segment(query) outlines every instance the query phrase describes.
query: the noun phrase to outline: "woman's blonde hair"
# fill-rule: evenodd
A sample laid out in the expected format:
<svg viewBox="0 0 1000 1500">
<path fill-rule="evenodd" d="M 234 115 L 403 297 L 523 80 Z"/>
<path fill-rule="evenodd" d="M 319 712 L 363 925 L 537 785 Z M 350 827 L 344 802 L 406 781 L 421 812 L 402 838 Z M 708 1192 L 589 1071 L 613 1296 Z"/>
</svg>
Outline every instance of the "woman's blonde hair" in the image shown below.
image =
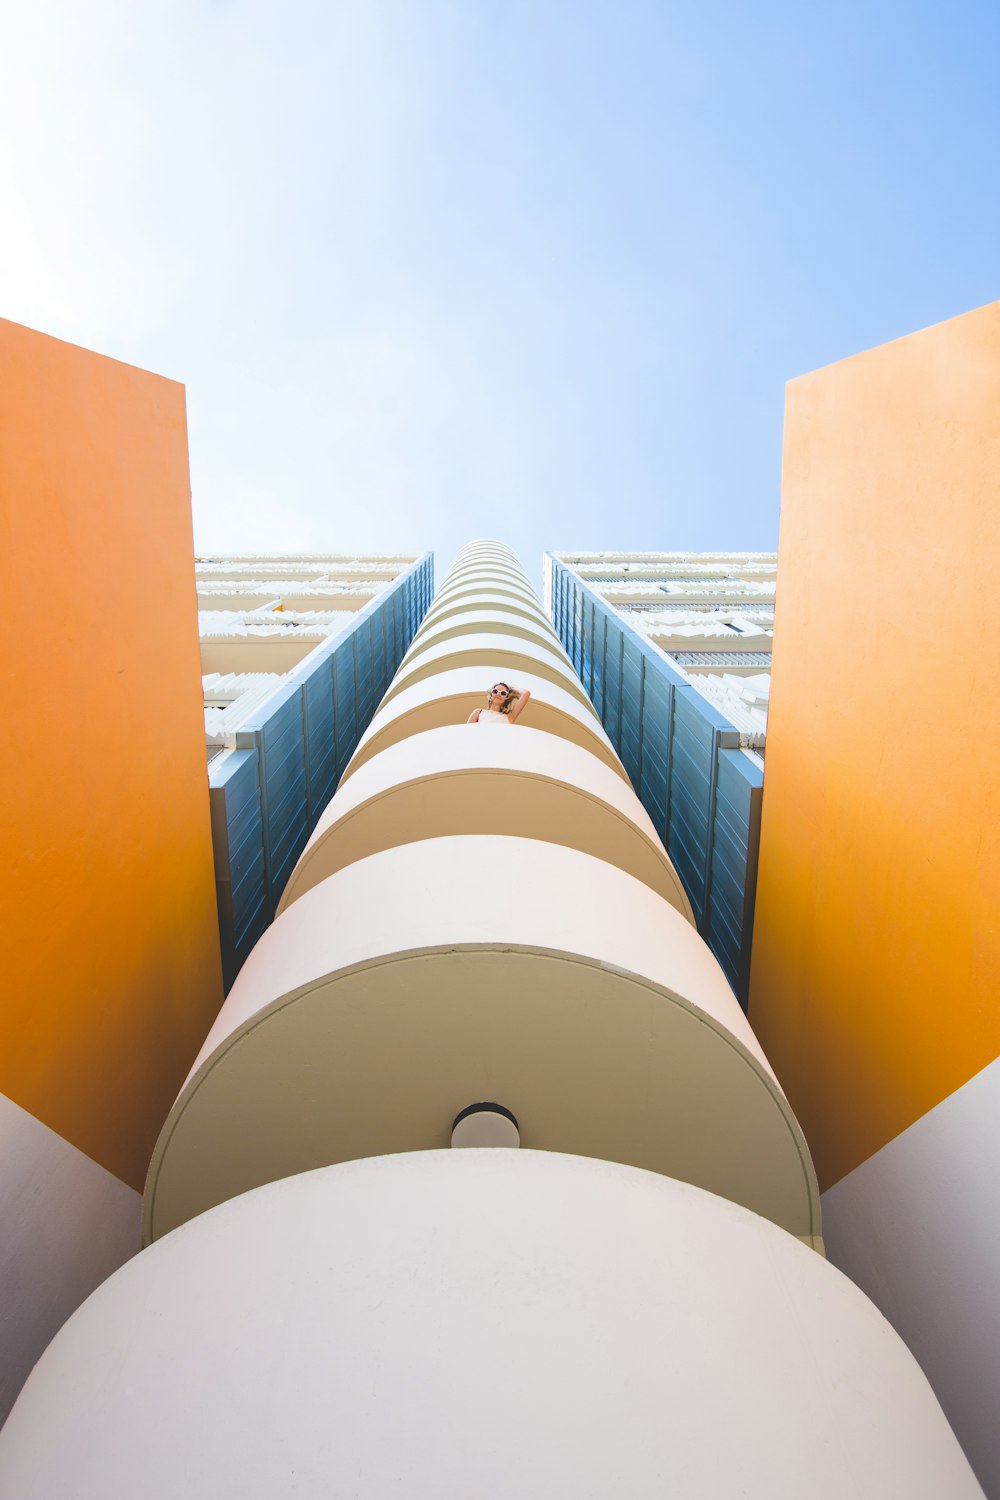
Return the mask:
<svg viewBox="0 0 1000 1500">
<path fill-rule="evenodd" d="M 501 707 L 500 711 L 505 714 L 509 714 L 510 708 L 521 696 L 520 691 L 515 689 L 505 683 L 503 684 L 507 689 L 507 694 Z M 492 691 L 487 694 L 486 708 L 491 708 Z"/>
</svg>

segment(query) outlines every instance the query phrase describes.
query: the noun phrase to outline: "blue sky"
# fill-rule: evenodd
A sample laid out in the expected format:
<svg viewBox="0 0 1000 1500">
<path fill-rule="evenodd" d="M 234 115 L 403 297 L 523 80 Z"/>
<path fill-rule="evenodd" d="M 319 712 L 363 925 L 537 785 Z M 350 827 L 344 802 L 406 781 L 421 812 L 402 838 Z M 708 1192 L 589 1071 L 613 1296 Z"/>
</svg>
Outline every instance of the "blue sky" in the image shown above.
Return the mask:
<svg viewBox="0 0 1000 1500">
<path fill-rule="evenodd" d="M 201 4 L 188 0 L 36 0 L 0 22 L 0 314 L 184 381 L 187 387 L 196 542 L 199 548 L 434 548 L 439 578 L 469 535 L 497 534 L 517 549 L 535 578 L 542 548 L 769 548 L 777 543 L 783 384 L 794 376 L 1000 296 L 1000 5 L 656 4 L 582 0 Z"/>
</svg>

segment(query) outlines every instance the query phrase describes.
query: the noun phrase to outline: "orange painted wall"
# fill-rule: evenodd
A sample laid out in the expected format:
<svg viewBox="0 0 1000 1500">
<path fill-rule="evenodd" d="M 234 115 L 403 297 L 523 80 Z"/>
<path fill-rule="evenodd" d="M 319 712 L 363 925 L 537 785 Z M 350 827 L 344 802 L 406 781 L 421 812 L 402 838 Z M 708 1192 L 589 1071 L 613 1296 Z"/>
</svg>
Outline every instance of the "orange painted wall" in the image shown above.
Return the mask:
<svg viewBox="0 0 1000 1500">
<path fill-rule="evenodd" d="M 2 676 L 3 981 L 0 1002 L 0 1090 L 129 1184 L 140 1189 L 156 1133 L 222 999 L 205 759 L 183 386 L 0 320 L 0 572 L 5 620 Z"/>
<path fill-rule="evenodd" d="M 1000 304 L 995 304 L 793 381 L 787 394 L 775 633 L 749 1016 L 806 1131 L 823 1187 L 829 1187 L 1000 1054 L 1000 701 L 996 657 L 1000 620 Z"/>
</svg>

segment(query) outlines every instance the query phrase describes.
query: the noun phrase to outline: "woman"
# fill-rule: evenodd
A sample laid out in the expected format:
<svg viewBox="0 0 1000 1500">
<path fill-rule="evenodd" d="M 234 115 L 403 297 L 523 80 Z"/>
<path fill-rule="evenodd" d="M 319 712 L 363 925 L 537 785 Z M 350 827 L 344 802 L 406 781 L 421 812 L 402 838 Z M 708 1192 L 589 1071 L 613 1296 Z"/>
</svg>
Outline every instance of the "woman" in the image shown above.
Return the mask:
<svg viewBox="0 0 1000 1500">
<path fill-rule="evenodd" d="M 529 690 L 520 691 L 513 689 L 505 683 L 499 682 L 493 686 L 487 698 L 486 706 L 473 710 L 467 722 L 471 724 L 477 723 L 497 726 L 514 722 L 523 710 L 531 695 Z"/>
</svg>

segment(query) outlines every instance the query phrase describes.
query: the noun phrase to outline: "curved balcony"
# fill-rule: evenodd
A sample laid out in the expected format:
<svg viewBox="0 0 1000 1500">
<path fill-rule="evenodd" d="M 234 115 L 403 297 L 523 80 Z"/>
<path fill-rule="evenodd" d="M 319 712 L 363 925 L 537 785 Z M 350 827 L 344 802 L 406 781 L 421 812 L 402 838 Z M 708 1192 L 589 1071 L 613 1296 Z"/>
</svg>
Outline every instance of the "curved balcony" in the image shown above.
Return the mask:
<svg viewBox="0 0 1000 1500">
<path fill-rule="evenodd" d="M 556 650 L 505 634 L 466 633 L 439 643 L 423 642 L 418 651 L 400 665 L 382 700 L 380 709 L 409 687 L 447 671 L 470 667 L 480 668 L 487 688 L 499 678 L 518 687 L 525 674 L 544 679 L 563 689 L 577 699 L 586 710 L 596 717 L 591 701 L 568 659 Z"/>
<path fill-rule="evenodd" d="M 524 570 L 518 563 L 491 559 L 480 559 L 466 561 L 453 567 L 443 582 L 446 586 L 460 578 L 478 578 L 487 579 L 491 576 L 502 576 L 527 584 L 528 580 Z"/>
<path fill-rule="evenodd" d="M 527 583 L 520 583 L 504 580 L 491 580 L 486 582 L 468 581 L 460 579 L 453 583 L 445 583 L 434 597 L 433 605 L 460 597 L 476 599 L 489 594 L 499 594 L 540 607 L 537 596 Z"/>
<path fill-rule="evenodd" d="M 3 1433 L 0 1490 L 18 1500 L 177 1500 L 181 1497 L 387 1496 L 578 1497 L 844 1500 L 984 1500 L 981 1490 L 922 1372 L 898 1335 L 850 1280 L 764 1221 L 705 1192 L 633 1169 L 542 1152 L 493 1149 L 390 1156 L 298 1175 L 227 1203 L 126 1264 L 65 1325 L 37 1366 Z"/>
<path fill-rule="evenodd" d="M 491 1098 L 515 1112 L 524 1146 L 637 1165 L 705 1187 L 810 1240 L 819 1232 L 818 1196 L 809 1154 L 794 1116 L 715 958 L 689 923 L 652 890 L 607 862 L 568 848 L 514 837 L 443 837 L 386 850 L 337 871 L 285 909 L 248 958 L 161 1133 L 151 1164 L 143 1212 L 147 1241 L 249 1188 L 334 1161 L 447 1146 L 453 1119 L 470 1102 Z"/>
<path fill-rule="evenodd" d="M 504 544 L 492 539 L 482 539 L 467 544 L 461 548 L 455 560 L 455 565 L 469 557 L 484 554 L 490 555 L 495 554 L 520 565 L 519 560 L 515 552 Z"/>
<path fill-rule="evenodd" d="M 295 867 L 279 903 L 279 914 L 308 890 L 342 868 L 383 849 L 448 835 L 487 834 L 522 837 L 562 845 L 605 860 L 646 884 L 693 924 L 689 901 L 647 813 L 629 785 L 591 753 L 563 739 L 519 724 L 511 733 L 464 725 L 443 727 L 411 737 L 371 758 L 346 781 L 328 804 Z"/>
<path fill-rule="evenodd" d="M 465 546 L 459 548 L 456 558 L 456 562 L 462 561 L 462 559 L 480 552 L 498 552 L 515 562 L 519 561 L 516 552 L 503 541 L 499 541 L 494 537 L 475 537 L 470 541 L 466 541 Z"/>
<path fill-rule="evenodd" d="M 401 666 L 427 646 L 471 634 L 483 633 L 515 636 L 553 652 L 569 666 L 570 660 L 552 628 L 539 622 L 530 622 L 521 615 L 506 612 L 494 606 L 488 609 L 468 609 L 441 621 L 431 621 L 426 628 L 417 632 L 409 648 L 402 659 Z"/>
<path fill-rule="evenodd" d="M 551 623 L 539 603 L 525 599 L 516 599 L 508 595 L 500 595 L 488 591 L 467 596 L 461 595 L 451 601 L 437 596 L 422 620 L 420 629 L 414 639 L 427 627 L 434 623 L 458 614 L 481 609 L 492 610 L 544 625 L 551 629 Z"/>
<path fill-rule="evenodd" d="M 443 581 L 457 576 L 473 568 L 500 568 L 505 569 L 523 578 L 527 577 L 524 570 L 515 559 L 505 557 L 500 554 L 483 553 L 477 556 L 458 560 L 444 577 Z"/>
<path fill-rule="evenodd" d="M 473 710 L 484 706 L 494 676 L 474 666 L 443 671 L 403 690 L 377 711 L 342 776 L 342 784 L 372 756 L 407 737 L 447 725 L 465 724 Z M 578 697 L 547 679 L 526 672 L 519 674 L 514 686 L 531 691 L 532 697 L 515 726 L 479 730 L 483 733 L 517 733 L 523 726 L 544 730 L 588 750 L 627 780 L 626 773 L 604 730 L 591 707 L 585 707 Z"/>
<path fill-rule="evenodd" d="M 493 565 L 476 564 L 457 571 L 442 582 L 442 590 L 453 588 L 463 584 L 471 584 L 485 590 L 494 584 L 510 584 L 516 587 L 530 588 L 527 578 L 517 570 L 510 568 Z"/>
<path fill-rule="evenodd" d="M 491 565 L 495 564 L 515 568 L 523 573 L 524 569 L 513 554 L 507 554 L 502 551 L 486 549 L 477 552 L 461 555 L 455 560 L 448 574 L 453 573 L 467 566 L 481 564 Z"/>
</svg>

